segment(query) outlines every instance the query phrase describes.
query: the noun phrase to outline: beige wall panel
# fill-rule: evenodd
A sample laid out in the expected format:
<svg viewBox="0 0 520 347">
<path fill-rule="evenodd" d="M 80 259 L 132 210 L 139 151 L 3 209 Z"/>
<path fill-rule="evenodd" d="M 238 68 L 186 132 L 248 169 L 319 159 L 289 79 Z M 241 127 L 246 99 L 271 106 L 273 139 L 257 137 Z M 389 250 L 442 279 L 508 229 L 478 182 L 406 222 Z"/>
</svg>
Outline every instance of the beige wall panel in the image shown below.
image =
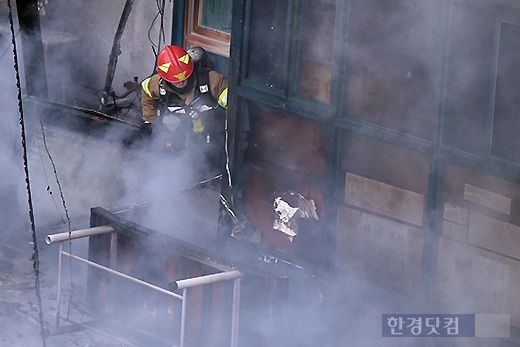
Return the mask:
<svg viewBox="0 0 520 347">
<path fill-rule="evenodd" d="M 520 227 L 515 225 L 498 220 L 475 212 L 471 212 L 470 215 L 468 242 L 499 253 L 520 259 Z"/>
<path fill-rule="evenodd" d="M 436 288 L 436 297 L 446 306 L 442 309 L 455 313 L 477 314 L 481 313 L 498 314 L 511 314 L 511 325 L 520 327 L 520 296 L 517 291 L 520 286 L 520 262 L 462 243 L 444 238 L 441 239 L 438 250 Z"/>
<path fill-rule="evenodd" d="M 462 225 L 458 224 L 445 220 L 443 222 L 443 236 L 452 239 L 463 242 L 466 242 L 467 236 L 467 227 Z"/>
<path fill-rule="evenodd" d="M 365 209 L 419 226 L 422 225 L 423 216 L 424 196 L 421 194 L 406 190 L 347 172 L 346 177 L 344 202 L 351 205 Z"/>
<path fill-rule="evenodd" d="M 464 199 L 480 205 L 497 211 L 505 214 L 509 215 L 511 211 L 511 199 L 502 195 L 497 194 L 493 192 L 474 186 L 466 183 L 464 187 Z"/>
<path fill-rule="evenodd" d="M 444 203 L 444 219 L 461 225 L 467 225 L 468 223 L 468 211 L 467 209 L 452 205 L 448 203 Z"/>
<path fill-rule="evenodd" d="M 335 266 L 340 269 L 361 273 L 372 279 L 385 282 L 391 285 L 407 289 L 418 289 L 422 266 L 423 233 L 421 229 L 405 225 L 385 218 L 342 206 L 338 207 Z"/>
</svg>

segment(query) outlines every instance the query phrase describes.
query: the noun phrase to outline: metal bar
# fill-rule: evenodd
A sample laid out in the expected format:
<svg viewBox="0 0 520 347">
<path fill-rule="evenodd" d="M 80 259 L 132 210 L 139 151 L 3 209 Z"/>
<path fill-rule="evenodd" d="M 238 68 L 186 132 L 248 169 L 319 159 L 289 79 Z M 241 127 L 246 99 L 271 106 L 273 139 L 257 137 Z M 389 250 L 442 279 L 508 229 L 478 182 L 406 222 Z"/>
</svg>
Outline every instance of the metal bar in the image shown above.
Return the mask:
<svg viewBox="0 0 520 347">
<path fill-rule="evenodd" d="M 46 237 L 46 243 L 49 244 L 75 239 L 86 237 L 94 235 L 102 234 L 111 232 L 115 230 L 112 226 L 106 225 L 105 226 L 101 226 L 90 228 L 56 234 L 48 235 Z"/>
<path fill-rule="evenodd" d="M 239 318 L 240 307 L 241 285 L 241 278 L 236 278 L 234 282 L 233 295 L 232 319 L 231 336 L 231 347 L 238 347 Z"/>
<path fill-rule="evenodd" d="M 237 270 L 230 271 L 213 274 L 197 277 L 171 282 L 170 285 L 172 290 L 175 290 L 187 288 L 223 281 L 235 279 L 244 276 L 241 272 Z"/>
<path fill-rule="evenodd" d="M 110 268 L 113 269 L 117 271 L 117 243 L 118 235 L 117 231 L 112 231 L 111 233 L 110 242 L 109 265 Z M 118 291 L 114 290 L 111 290 L 111 292 L 106 294 L 109 295 L 109 300 L 112 302 L 116 302 L 118 294 Z M 113 314 L 115 310 L 115 306 L 111 306 L 111 310 L 112 314 Z"/>
<path fill-rule="evenodd" d="M 298 77 L 301 77 L 301 71 L 297 68 L 301 67 L 300 62 L 301 52 L 299 52 L 300 44 L 298 35 L 294 35 L 294 33 L 299 33 L 303 9 L 302 0 L 290 0 L 288 5 L 287 22 L 287 27 L 285 41 L 286 41 L 285 50 L 284 68 L 283 72 L 282 89 L 290 96 L 297 96 L 297 89 L 300 84 L 297 82 L 299 81 Z"/>
<path fill-rule="evenodd" d="M 185 329 L 185 324 L 186 318 L 185 320 L 186 312 L 187 292 L 187 288 L 184 288 L 183 291 L 183 295 L 182 295 L 184 299 L 182 302 L 181 317 L 181 324 L 180 343 L 180 347 L 184 347 Z"/>
<path fill-rule="evenodd" d="M 16 0 L 18 19 L 21 35 L 23 51 L 23 59 L 25 74 L 25 79 L 26 91 L 28 95 L 44 99 L 48 99 L 48 91 L 44 55 L 44 45 L 42 39 L 42 35 L 37 0 Z"/>
<path fill-rule="evenodd" d="M 336 4 L 335 16 L 334 20 L 332 56 L 332 74 L 331 79 L 330 98 L 329 102 L 332 107 L 334 114 L 343 114 L 345 105 L 344 94 L 344 89 L 347 81 L 349 80 L 346 72 L 347 62 L 347 56 L 346 52 L 348 47 L 346 37 L 348 34 L 348 30 L 350 10 L 350 1 L 338 1 Z"/>
<path fill-rule="evenodd" d="M 231 347 L 238 347 L 238 341 L 239 316 L 240 304 L 240 280 L 243 275 L 240 271 L 236 270 L 229 271 L 203 276 L 176 281 L 169 283 L 171 290 L 183 290 L 183 294 L 181 295 L 146 282 L 99 264 L 67 252 L 63 251 L 63 241 L 94 235 L 112 232 L 110 248 L 110 266 L 115 266 L 117 251 L 117 234 L 111 226 L 103 226 L 94 228 L 80 230 L 58 234 L 48 235 L 46 240 L 48 244 L 60 241 L 59 260 L 59 275 L 56 326 L 59 327 L 61 299 L 62 256 L 65 255 L 84 263 L 152 289 L 181 300 L 182 304 L 181 320 L 180 347 L 184 347 L 186 323 L 186 311 L 187 289 L 193 287 L 228 280 L 235 280 L 233 292 L 233 302 L 231 342 Z M 93 328 L 86 326 L 88 328 L 94 330 Z"/>
<path fill-rule="evenodd" d="M 496 15 L 495 20 L 495 35 L 494 39 L 495 51 L 494 51 L 492 79 L 493 79 L 489 98 L 487 120 L 486 124 L 487 142 L 486 155 L 492 155 L 493 141 L 493 136 L 494 114 L 495 108 L 497 87 L 498 71 L 499 60 L 500 50 L 500 39 L 502 28 L 502 18 Z"/>
<path fill-rule="evenodd" d="M 114 269 L 116 268 L 117 258 L 117 245 L 118 233 L 114 230 L 111 234 L 110 253 L 110 261 L 109 259 L 110 268 Z"/>
<path fill-rule="evenodd" d="M 184 297 L 182 296 L 162 288 L 151 284 L 120 272 L 114 270 L 104 266 L 96 263 L 77 256 L 67 252 L 63 252 L 63 254 L 97 268 L 126 279 L 131 281 L 137 283 L 160 292 L 167 295 L 172 296 L 179 299 L 184 301 Z"/>
<path fill-rule="evenodd" d="M 62 270 L 62 258 L 63 246 L 63 242 L 60 242 L 59 249 L 58 271 L 58 279 L 57 298 L 56 319 L 56 327 L 59 327 L 60 314 L 61 298 L 61 290 Z"/>
</svg>

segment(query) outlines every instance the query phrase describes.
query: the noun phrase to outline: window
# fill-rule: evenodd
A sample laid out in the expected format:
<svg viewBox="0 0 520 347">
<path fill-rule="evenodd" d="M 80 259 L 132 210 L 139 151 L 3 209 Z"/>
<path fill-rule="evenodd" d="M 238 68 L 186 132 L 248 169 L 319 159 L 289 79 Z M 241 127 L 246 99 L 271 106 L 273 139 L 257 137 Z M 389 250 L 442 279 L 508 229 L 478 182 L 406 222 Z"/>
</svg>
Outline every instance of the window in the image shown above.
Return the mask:
<svg viewBox="0 0 520 347">
<path fill-rule="evenodd" d="M 288 0 L 251 0 L 251 13 L 249 27 L 247 78 L 253 80 L 257 81 L 274 89 L 282 90 L 285 70 L 286 33 L 288 29 L 287 26 L 287 18 Z"/>
<path fill-rule="evenodd" d="M 408 0 L 354 0 L 350 2 L 347 47 L 347 72 L 348 78 L 345 91 L 345 108 L 348 116 L 403 133 L 430 140 L 435 111 L 435 85 L 440 44 L 441 2 Z"/>
<path fill-rule="evenodd" d="M 489 145 L 488 124 L 490 95 L 493 81 L 493 66 L 495 59 L 495 14 L 485 9 L 465 4 L 453 4 L 451 19 L 452 26 L 449 38 L 449 54 L 447 63 L 444 135 L 443 143 L 449 146 L 474 153 L 483 155 L 487 154 Z"/>
<path fill-rule="evenodd" d="M 495 99 L 493 119 L 492 149 L 491 153 L 496 156 L 504 159 L 520 163 L 520 155 L 518 148 L 520 141 L 518 134 L 520 127 L 518 112 L 520 105 L 520 93 L 518 90 L 518 85 L 520 81 L 519 46 L 520 25 L 517 23 L 508 23 L 504 21 L 500 23 L 500 41 L 498 53 Z"/>
<path fill-rule="evenodd" d="M 299 69 L 298 96 L 329 104 L 332 73 L 333 40 L 334 34 L 334 25 L 336 6 L 335 1 L 326 0 L 328 1 L 303 1 L 300 26 L 299 60 L 300 64 Z"/>
<path fill-rule="evenodd" d="M 189 0 L 186 13 L 185 26 L 185 45 L 190 46 L 194 45 L 200 46 L 211 52 L 222 56 L 229 57 L 229 50 L 231 34 L 232 0 Z"/>
</svg>

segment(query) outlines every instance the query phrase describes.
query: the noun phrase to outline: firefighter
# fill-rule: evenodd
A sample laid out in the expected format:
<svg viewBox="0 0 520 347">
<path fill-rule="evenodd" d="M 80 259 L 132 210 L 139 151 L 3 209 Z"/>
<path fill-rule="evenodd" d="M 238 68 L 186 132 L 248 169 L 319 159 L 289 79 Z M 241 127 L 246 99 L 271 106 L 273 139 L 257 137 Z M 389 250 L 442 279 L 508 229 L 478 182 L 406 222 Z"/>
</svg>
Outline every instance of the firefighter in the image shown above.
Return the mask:
<svg viewBox="0 0 520 347">
<path fill-rule="evenodd" d="M 225 76 L 207 67 L 207 54 L 202 48 L 190 49 L 194 58 L 182 47 L 171 45 L 165 47 L 158 55 L 156 69 L 157 73 L 146 79 L 141 83 L 142 91 L 142 99 L 143 127 L 152 133 L 169 133 L 165 146 L 177 150 L 181 150 L 194 147 L 205 151 L 210 160 L 220 162 L 225 140 L 225 122 L 227 102 L 228 80 Z"/>
</svg>

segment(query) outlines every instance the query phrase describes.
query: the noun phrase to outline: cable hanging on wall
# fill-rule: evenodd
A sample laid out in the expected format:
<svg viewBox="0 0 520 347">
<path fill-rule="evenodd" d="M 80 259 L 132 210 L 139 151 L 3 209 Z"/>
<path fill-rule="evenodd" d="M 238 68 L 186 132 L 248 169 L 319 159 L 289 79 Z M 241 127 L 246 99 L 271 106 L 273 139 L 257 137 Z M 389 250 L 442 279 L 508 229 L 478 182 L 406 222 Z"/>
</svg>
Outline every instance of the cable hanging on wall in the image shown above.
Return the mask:
<svg viewBox="0 0 520 347">
<path fill-rule="evenodd" d="M 148 30 L 148 38 L 151 44 L 153 53 L 156 59 L 161 49 L 161 44 L 166 44 L 166 37 L 164 29 L 164 17 L 166 4 L 166 0 L 156 0 L 156 4 L 158 11 L 152 21 Z M 159 34 L 157 44 L 155 44 L 151 36 L 152 28 L 153 30 L 154 25 L 159 18 Z M 173 0 L 169 0 L 170 3 Z"/>
<path fill-rule="evenodd" d="M 23 159 L 26 185 L 28 196 L 29 216 L 30 220 L 33 246 L 33 254 L 31 258 L 33 262 L 33 269 L 35 273 L 35 288 L 38 304 L 40 327 L 40 332 L 44 347 L 46 346 L 45 327 L 44 327 L 42 303 L 40 282 L 39 255 L 36 233 L 33 207 L 28 166 L 27 146 L 26 144 L 25 125 L 22 101 L 22 96 L 18 60 L 15 36 L 14 24 L 12 12 L 11 0 L 7 0 L 8 11 L 13 51 L 14 68 L 16 77 L 16 82 L 18 103 L 19 113 L 20 114 L 19 121 L 21 129 L 21 139 L 23 150 Z"/>
<path fill-rule="evenodd" d="M 72 243 L 70 238 L 71 232 L 71 220 L 63 193 L 60 181 L 58 177 L 57 169 L 55 163 L 49 150 L 47 144 L 45 132 L 43 123 L 40 118 L 40 126 L 41 130 L 44 149 L 52 167 L 55 180 L 59 193 L 65 215 L 67 225 L 67 229 L 69 234 L 69 252 L 73 253 L 72 252 Z M 69 270 L 70 282 L 71 290 L 69 300 L 66 319 L 69 319 L 72 313 L 72 300 L 75 288 L 75 285 L 73 279 L 73 273 L 72 258 L 69 258 Z"/>
</svg>

